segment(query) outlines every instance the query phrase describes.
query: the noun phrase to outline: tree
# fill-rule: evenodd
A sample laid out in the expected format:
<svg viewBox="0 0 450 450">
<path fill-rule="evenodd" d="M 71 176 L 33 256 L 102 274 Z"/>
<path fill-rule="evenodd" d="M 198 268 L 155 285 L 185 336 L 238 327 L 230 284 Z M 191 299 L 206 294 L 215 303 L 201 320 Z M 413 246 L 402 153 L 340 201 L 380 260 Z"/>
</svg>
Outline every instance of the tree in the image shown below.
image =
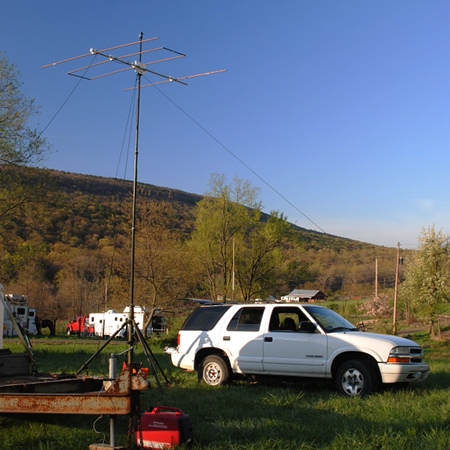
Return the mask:
<svg viewBox="0 0 450 450">
<path fill-rule="evenodd" d="M 278 280 L 279 270 L 282 265 L 282 247 L 288 235 L 290 227 L 283 215 L 274 212 L 267 218 L 262 219 L 261 204 L 258 199 L 259 189 L 252 186 L 250 182 L 235 178 L 231 185 L 227 185 L 224 175 L 213 174 L 210 181 L 211 192 L 198 203 L 195 212 L 195 228 L 190 241 L 191 250 L 198 268 L 203 274 L 203 285 L 209 292 L 212 299 L 233 299 L 237 283 L 241 298 L 246 301 L 266 293 L 279 284 Z"/>
<path fill-rule="evenodd" d="M 49 146 L 47 142 L 36 129 L 31 129 L 28 124 L 32 117 L 38 113 L 33 99 L 29 99 L 22 93 L 19 73 L 15 66 L 9 63 L 6 57 L 0 53 L 0 220 L 3 226 L 15 218 L 24 216 L 26 206 L 42 200 L 48 190 L 48 183 L 45 171 L 38 171 L 34 169 L 43 161 L 46 154 L 49 150 Z M 21 165 L 22 171 L 14 170 Z"/>
<path fill-rule="evenodd" d="M 15 66 L 9 63 L 6 57 L 0 53 L 0 163 L 31 166 L 36 166 L 40 164 L 48 148 L 46 141 L 36 129 L 31 129 L 28 125 L 29 120 L 38 112 L 33 99 L 28 99 L 21 91 L 21 84 L 19 80 L 19 73 Z"/>
<path fill-rule="evenodd" d="M 186 266 L 180 232 L 174 225 L 176 221 L 176 213 L 169 202 L 155 202 L 151 201 L 142 206 L 137 223 L 135 266 L 136 286 L 136 295 L 141 303 L 149 306 L 153 309 L 157 306 L 167 306 L 172 302 L 178 300 L 186 294 L 185 289 L 187 283 L 186 272 Z"/>
<path fill-rule="evenodd" d="M 133 297 L 134 305 L 146 307 L 147 313 L 144 328 L 146 330 L 152 319 L 157 308 L 162 308 L 167 311 L 175 305 L 179 306 L 180 298 L 186 297 L 186 288 L 189 284 L 189 278 L 184 250 L 181 237 L 182 233 L 179 227 L 177 212 L 170 202 L 149 200 L 140 198 L 138 202 L 136 221 L 136 230 L 135 251 L 133 264 L 134 274 Z M 130 299 L 131 266 L 130 261 L 130 243 L 128 237 L 122 237 L 120 243 L 116 242 L 115 247 L 117 253 L 108 283 L 111 287 L 108 291 L 111 297 L 110 303 L 122 308 Z"/>
<path fill-rule="evenodd" d="M 241 245 L 235 251 L 235 266 L 236 274 L 242 298 L 247 301 L 257 296 L 261 297 L 266 294 L 270 294 L 273 289 L 279 286 L 279 276 L 281 271 L 283 259 L 282 247 L 290 235 L 290 226 L 283 215 L 272 211 L 266 223 L 260 220 L 249 227 L 243 238 L 239 241 Z"/>
<path fill-rule="evenodd" d="M 382 295 L 374 297 L 368 300 L 358 307 L 358 311 L 364 315 L 377 318 L 378 319 L 391 318 L 393 313 L 393 308 L 386 295 Z"/>
<path fill-rule="evenodd" d="M 224 175 L 213 174 L 209 182 L 210 190 L 201 201 L 197 203 L 194 213 L 195 217 L 195 227 L 190 240 L 190 249 L 194 258 L 199 271 L 203 273 L 202 285 L 209 292 L 212 299 L 227 299 L 233 296 L 233 248 L 248 228 L 259 221 L 261 212 L 261 206 L 257 199 L 259 190 L 251 186 L 249 182 L 235 178 L 232 185 L 227 185 Z"/>
<path fill-rule="evenodd" d="M 429 326 L 430 333 L 434 338 L 435 334 L 434 326 L 440 305 L 447 303 L 450 293 L 450 248 L 448 236 L 441 231 L 437 231 L 432 227 L 428 227 L 427 229 L 423 228 L 419 240 L 419 247 L 412 257 L 411 261 L 409 261 L 405 270 L 405 280 L 400 287 L 399 292 L 400 298 L 409 303 L 413 309 L 417 317 L 427 322 Z"/>
<path fill-rule="evenodd" d="M 96 250 L 94 251 L 81 248 L 73 248 L 68 250 L 63 261 L 56 277 L 59 297 L 61 302 L 65 307 L 66 318 L 70 318 L 79 315 L 87 314 L 94 310 L 103 297 L 104 291 L 104 275 L 107 262 L 103 259 L 101 251 Z"/>
</svg>

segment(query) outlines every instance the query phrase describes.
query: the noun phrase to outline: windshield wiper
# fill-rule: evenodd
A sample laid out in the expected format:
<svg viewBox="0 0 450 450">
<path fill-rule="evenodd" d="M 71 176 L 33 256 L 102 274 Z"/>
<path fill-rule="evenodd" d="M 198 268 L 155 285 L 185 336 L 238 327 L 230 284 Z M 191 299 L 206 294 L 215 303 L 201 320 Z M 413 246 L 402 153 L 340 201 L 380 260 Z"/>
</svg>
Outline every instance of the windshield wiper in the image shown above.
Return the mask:
<svg viewBox="0 0 450 450">
<path fill-rule="evenodd" d="M 326 331 L 329 333 L 330 333 L 338 331 L 360 331 L 359 329 L 355 327 L 350 327 L 352 328 L 346 327 L 341 326 L 339 327 L 335 327 Z"/>
</svg>

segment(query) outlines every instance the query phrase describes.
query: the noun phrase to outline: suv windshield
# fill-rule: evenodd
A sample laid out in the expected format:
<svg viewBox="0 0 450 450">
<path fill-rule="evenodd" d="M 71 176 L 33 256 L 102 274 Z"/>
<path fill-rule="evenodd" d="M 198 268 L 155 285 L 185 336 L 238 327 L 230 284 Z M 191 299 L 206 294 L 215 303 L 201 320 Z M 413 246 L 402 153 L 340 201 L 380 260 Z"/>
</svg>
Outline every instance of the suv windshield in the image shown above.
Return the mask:
<svg viewBox="0 0 450 450">
<path fill-rule="evenodd" d="M 192 312 L 188 317 L 184 323 L 181 329 L 184 330 L 196 330 L 207 331 L 213 329 L 225 312 L 229 309 L 230 305 L 223 305 L 219 306 L 204 306 L 197 309 Z"/>
<path fill-rule="evenodd" d="M 303 308 L 310 314 L 311 314 L 316 321 L 325 331 L 329 333 L 339 331 L 360 331 L 354 325 L 338 314 L 332 310 L 316 306 L 310 306 L 308 305 Z"/>
</svg>

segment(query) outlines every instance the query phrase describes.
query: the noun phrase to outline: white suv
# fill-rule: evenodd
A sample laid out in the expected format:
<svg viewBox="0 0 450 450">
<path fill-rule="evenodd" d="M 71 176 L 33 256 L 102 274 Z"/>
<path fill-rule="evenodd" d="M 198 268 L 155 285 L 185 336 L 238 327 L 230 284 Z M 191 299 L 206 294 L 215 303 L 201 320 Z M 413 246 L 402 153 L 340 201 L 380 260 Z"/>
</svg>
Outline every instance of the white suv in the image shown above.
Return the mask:
<svg viewBox="0 0 450 450">
<path fill-rule="evenodd" d="M 410 340 L 400 337 L 362 332 L 334 311 L 314 304 L 239 304 L 220 304 L 199 307 L 188 316 L 178 335 L 178 347 L 166 350 L 175 366 L 190 371 L 198 371 L 199 379 L 211 385 L 221 385 L 231 380 L 233 375 L 299 377 L 333 379 L 338 392 L 351 396 L 359 396 L 379 390 L 383 384 L 406 383 L 425 380 L 429 374 L 429 366 L 423 362 L 424 352 L 422 347 Z"/>
</svg>

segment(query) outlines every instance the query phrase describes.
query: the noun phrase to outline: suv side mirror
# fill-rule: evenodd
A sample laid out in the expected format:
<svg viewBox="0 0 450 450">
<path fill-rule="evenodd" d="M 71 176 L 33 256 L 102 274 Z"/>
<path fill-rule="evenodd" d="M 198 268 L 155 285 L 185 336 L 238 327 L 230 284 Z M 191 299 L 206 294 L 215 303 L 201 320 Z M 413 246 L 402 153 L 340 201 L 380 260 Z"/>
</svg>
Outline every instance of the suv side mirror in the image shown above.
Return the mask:
<svg viewBox="0 0 450 450">
<path fill-rule="evenodd" d="M 299 325 L 299 331 L 309 333 L 314 333 L 316 330 L 316 326 L 314 323 L 307 321 L 301 321 Z"/>
</svg>

